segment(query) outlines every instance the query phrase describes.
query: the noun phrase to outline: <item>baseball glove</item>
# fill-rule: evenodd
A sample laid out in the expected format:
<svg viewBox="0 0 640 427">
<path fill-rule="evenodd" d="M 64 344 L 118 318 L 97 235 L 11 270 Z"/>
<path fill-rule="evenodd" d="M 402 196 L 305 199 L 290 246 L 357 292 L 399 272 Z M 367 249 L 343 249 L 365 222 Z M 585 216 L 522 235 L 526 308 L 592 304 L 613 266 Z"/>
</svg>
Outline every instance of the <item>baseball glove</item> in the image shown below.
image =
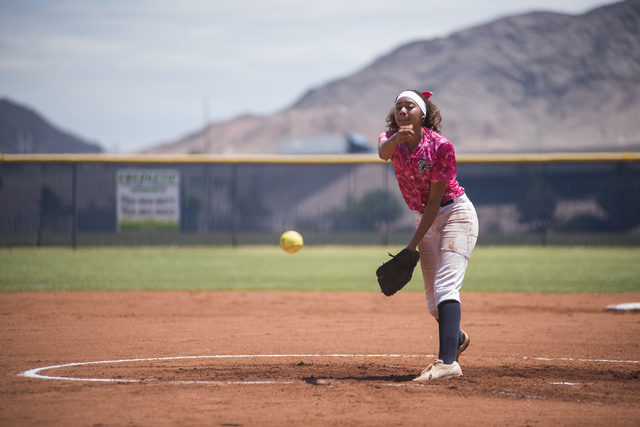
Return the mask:
<svg viewBox="0 0 640 427">
<path fill-rule="evenodd" d="M 400 290 L 411 280 L 413 272 L 419 260 L 420 256 L 418 251 L 412 251 L 405 248 L 395 256 L 390 254 L 392 258 L 377 269 L 376 273 L 382 293 L 387 296 L 391 296 Z"/>
</svg>

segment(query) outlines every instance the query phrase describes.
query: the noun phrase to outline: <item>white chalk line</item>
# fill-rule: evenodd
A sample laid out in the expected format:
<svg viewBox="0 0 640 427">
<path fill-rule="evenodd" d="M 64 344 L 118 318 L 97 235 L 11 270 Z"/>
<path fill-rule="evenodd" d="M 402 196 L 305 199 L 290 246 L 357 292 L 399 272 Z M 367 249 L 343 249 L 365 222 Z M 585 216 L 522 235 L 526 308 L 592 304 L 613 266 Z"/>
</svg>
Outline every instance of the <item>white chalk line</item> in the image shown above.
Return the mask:
<svg viewBox="0 0 640 427">
<path fill-rule="evenodd" d="M 237 358 L 298 358 L 321 357 L 374 357 L 403 358 L 426 357 L 436 357 L 432 355 L 414 355 L 378 354 L 365 355 L 351 354 L 297 354 L 293 355 L 218 355 L 196 356 L 184 356 L 162 357 L 128 359 L 110 360 L 87 362 L 81 362 L 37 368 L 22 372 L 18 376 L 36 379 L 43 379 L 73 381 L 98 382 L 121 383 L 152 383 L 175 384 L 194 384 L 217 385 L 250 385 L 273 384 L 293 384 L 295 381 L 165 381 L 129 379 L 101 378 L 81 378 L 54 376 L 50 376 L 41 374 L 42 371 L 78 366 L 134 362 L 178 360 Z"/>
<path fill-rule="evenodd" d="M 277 381 L 273 380 L 259 381 L 163 381 L 143 379 L 99 378 L 80 378 L 44 375 L 40 372 L 49 370 L 79 366 L 121 363 L 130 363 L 152 361 L 212 359 L 234 358 L 238 359 L 261 358 L 325 358 L 330 357 L 345 358 L 349 357 L 358 358 L 425 358 L 436 357 L 432 355 L 409 355 L 387 354 L 319 354 L 263 355 L 216 355 L 194 356 L 179 356 L 144 358 L 109 360 L 73 363 L 36 368 L 19 373 L 18 376 L 35 379 L 111 383 L 155 383 L 185 385 L 260 385 L 293 384 L 297 381 Z M 524 360 L 552 361 L 571 361 L 605 363 L 640 363 L 640 361 L 570 358 L 555 358 L 523 357 Z M 575 385 L 575 384 L 559 382 L 552 385 Z"/>
<path fill-rule="evenodd" d="M 638 364 L 640 361 L 613 360 L 605 359 L 593 359 L 571 358 L 552 358 L 530 357 L 523 357 L 523 359 L 537 360 L 542 361 L 571 361 L 588 362 L 611 363 L 633 363 Z"/>
</svg>

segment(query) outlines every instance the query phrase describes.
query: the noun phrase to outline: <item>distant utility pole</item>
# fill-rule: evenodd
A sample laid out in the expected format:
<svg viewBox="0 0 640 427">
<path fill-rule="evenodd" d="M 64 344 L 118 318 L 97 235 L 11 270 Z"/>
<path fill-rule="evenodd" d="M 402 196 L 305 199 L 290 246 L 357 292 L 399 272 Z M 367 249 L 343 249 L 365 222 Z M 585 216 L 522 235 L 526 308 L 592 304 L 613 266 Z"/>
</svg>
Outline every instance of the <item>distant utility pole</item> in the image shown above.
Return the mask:
<svg viewBox="0 0 640 427">
<path fill-rule="evenodd" d="M 203 134 L 204 143 L 203 152 L 208 154 L 211 153 L 211 150 L 209 134 L 210 112 L 209 114 L 210 104 L 209 97 L 205 95 L 204 99 L 203 108 L 204 130 L 204 136 Z"/>
<path fill-rule="evenodd" d="M 31 154 L 33 150 L 33 146 L 32 135 L 30 130 L 26 130 L 25 132 L 20 131 L 18 134 L 18 150 L 20 154 Z"/>
</svg>

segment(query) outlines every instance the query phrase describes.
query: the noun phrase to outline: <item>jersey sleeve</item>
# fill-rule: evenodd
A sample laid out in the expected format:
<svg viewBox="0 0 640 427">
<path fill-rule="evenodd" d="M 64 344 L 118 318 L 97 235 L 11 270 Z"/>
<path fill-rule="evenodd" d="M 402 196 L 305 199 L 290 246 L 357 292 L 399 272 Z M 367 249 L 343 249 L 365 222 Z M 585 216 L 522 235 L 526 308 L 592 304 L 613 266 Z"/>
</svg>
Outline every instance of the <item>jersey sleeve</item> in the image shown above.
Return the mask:
<svg viewBox="0 0 640 427">
<path fill-rule="evenodd" d="M 446 144 L 442 144 L 438 149 L 436 159 L 431 171 L 431 182 L 437 182 L 448 181 L 456 178 L 457 172 L 455 153 L 452 145 L 450 143 Z"/>
<path fill-rule="evenodd" d="M 378 146 L 382 143 L 386 141 L 394 135 L 398 131 L 394 130 L 389 130 L 380 134 L 378 141 Z M 392 160 L 395 156 L 396 151 L 394 149 L 394 151 L 391 158 Z M 397 146 L 396 149 L 397 151 Z"/>
</svg>

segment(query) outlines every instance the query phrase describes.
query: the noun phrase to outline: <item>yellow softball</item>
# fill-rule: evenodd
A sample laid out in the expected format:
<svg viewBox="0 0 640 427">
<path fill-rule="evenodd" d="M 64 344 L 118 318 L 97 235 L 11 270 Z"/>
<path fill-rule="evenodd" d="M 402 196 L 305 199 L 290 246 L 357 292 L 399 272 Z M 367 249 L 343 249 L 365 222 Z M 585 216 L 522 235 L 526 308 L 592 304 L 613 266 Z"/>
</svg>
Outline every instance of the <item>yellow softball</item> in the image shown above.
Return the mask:
<svg viewBox="0 0 640 427">
<path fill-rule="evenodd" d="M 301 235 L 297 232 L 292 230 L 286 232 L 281 235 L 280 240 L 280 245 L 285 252 L 292 254 L 298 252 L 302 248 L 303 244 L 303 239 Z"/>
</svg>

